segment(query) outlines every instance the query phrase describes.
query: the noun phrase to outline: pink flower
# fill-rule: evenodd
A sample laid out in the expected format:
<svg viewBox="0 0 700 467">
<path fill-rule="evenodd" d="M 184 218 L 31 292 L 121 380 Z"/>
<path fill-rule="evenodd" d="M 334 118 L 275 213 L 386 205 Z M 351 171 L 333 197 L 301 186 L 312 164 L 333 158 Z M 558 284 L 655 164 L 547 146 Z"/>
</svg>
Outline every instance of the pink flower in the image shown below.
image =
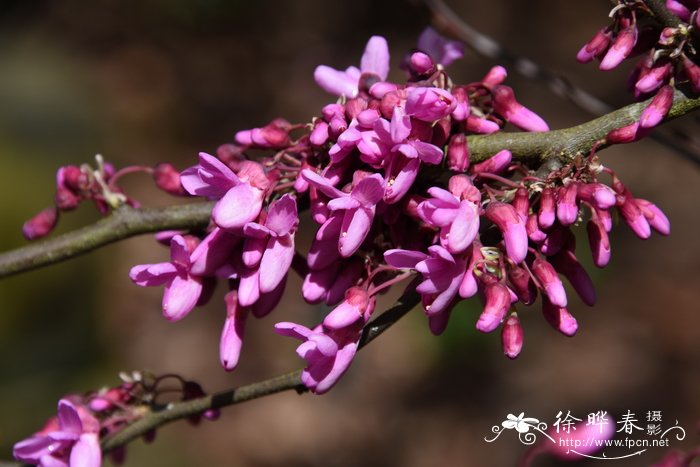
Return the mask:
<svg viewBox="0 0 700 467">
<path fill-rule="evenodd" d="M 191 273 L 190 247 L 184 237 L 177 235 L 171 239 L 171 261 L 162 263 L 139 265 L 133 267 L 130 272 L 130 279 L 139 286 L 154 286 L 165 285 L 165 289 L 162 302 L 163 314 L 168 319 L 174 321 L 184 318 L 196 305 L 202 293 L 203 286 L 201 277 Z"/>
<path fill-rule="evenodd" d="M 433 245 L 428 248 L 429 254 L 411 250 L 393 249 L 387 251 L 383 254 L 387 264 L 399 268 L 414 269 L 423 275 L 424 280 L 415 290 L 421 294 L 425 312 L 430 317 L 447 310 L 452 301 L 456 297 L 465 274 L 466 262 L 463 258 L 454 256 L 442 246 Z"/>
<path fill-rule="evenodd" d="M 99 467 L 101 463 L 101 451 L 99 443 L 98 434 L 100 427 L 99 422 L 86 410 L 76 406 L 67 399 L 60 399 L 58 406 L 57 426 L 51 426 L 28 438 L 15 444 L 13 450 L 14 457 L 20 461 L 44 467 L 55 467 L 59 466 L 72 467 Z"/>
<path fill-rule="evenodd" d="M 322 325 L 317 326 L 313 330 L 297 324 L 288 322 L 283 322 L 275 324 L 275 330 L 278 334 L 296 338 L 303 341 L 297 349 L 297 354 L 307 361 L 307 366 L 302 373 L 301 379 L 303 384 L 315 394 L 323 394 L 333 387 L 350 366 L 357 350 L 363 327 L 367 323 L 374 308 L 374 298 L 370 298 L 364 290 L 357 288 L 350 288 L 346 294 L 346 299 L 327 316 Z"/>
<path fill-rule="evenodd" d="M 377 77 L 376 81 L 383 81 L 387 78 L 389 70 L 389 54 L 388 45 L 386 39 L 380 36 L 373 36 L 369 39 L 361 59 L 360 69 L 353 66 L 349 67 L 344 71 L 340 71 L 324 65 L 318 66 L 314 72 L 314 78 L 317 84 L 326 91 L 337 96 L 355 97 L 359 91 L 359 85 L 361 76 L 365 74 L 371 74 Z"/>
<path fill-rule="evenodd" d="M 240 230 L 246 223 L 254 221 L 261 211 L 267 181 L 261 166 L 254 163 L 246 164 L 245 179 L 239 177 L 223 163 L 214 157 L 205 153 L 199 153 L 199 165 L 188 168 L 181 173 L 181 182 L 186 191 L 193 195 L 206 197 L 210 199 L 219 200 L 212 212 L 212 217 L 216 224 L 225 229 L 232 230 Z"/>
<path fill-rule="evenodd" d="M 249 313 L 248 309 L 239 305 L 237 295 L 237 291 L 233 290 L 226 294 L 225 299 L 226 309 L 227 313 L 220 340 L 220 361 L 223 368 L 227 371 L 231 371 L 237 366 L 243 342 L 245 330 L 245 325 Z"/>
<path fill-rule="evenodd" d="M 508 287 L 502 283 L 494 281 L 486 285 L 484 289 L 484 297 L 485 303 L 476 325 L 477 330 L 486 333 L 491 332 L 497 328 L 506 316 L 511 303 L 511 296 Z"/>
<path fill-rule="evenodd" d="M 449 115 L 455 109 L 457 102 L 455 98 L 446 90 L 433 87 L 412 87 L 408 92 L 405 108 L 406 114 L 419 120 L 430 122 L 434 122 Z"/>
<path fill-rule="evenodd" d="M 515 359 L 519 354 L 523 345 L 523 330 L 520 324 L 517 313 L 513 312 L 505 321 L 502 328 L 501 339 L 503 351 L 506 356 L 511 359 Z"/>
<path fill-rule="evenodd" d="M 294 237 L 299 220 L 297 211 L 296 200 L 292 195 L 286 194 L 270 205 L 264 224 L 249 222 L 243 227 L 243 232 L 246 237 L 243 252 L 243 262 L 247 267 L 259 269 L 259 280 L 258 285 L 260 293 L 269 293 L 276 289 L 289 270 L 294 254 Z M 247 305 L 251 303 L 239 297 Z"/>
<path fill-rule="evenodd" d="M 485 212 L 486 217 L 497 226 L 503 235 L 507 255 L 516 263 L 520 263 L 525 259 L 528 249 L 528 238 L 524 222 L 511 204 L 500 202 L 492 202 L 487 205 Z"/>
<path fill-rule="evenodd" d="M 440 229 L 440 243 L 451 253 L 462 253 L 472 243 L 479 230 L 479 211 L 477 206 L 469 200 L 462 200 L 448 191 L 437 187 L 431 187 L 428 192 L 432 197 L 418 204 L 418 215 L 426 222 Z"/>
<path fill-rule="evenodd" d="M 493 102 L 494 110 L 499 114 L 507 121 L 519 128 L 527 131 L 540 132 L 549 131 L 549 127 L 543 119 L 535 113 L 518 102 L 515 98 L 512 88 L 504 85 L 498 85 L 493 90 Z"/>
<path fill-rule="evenodd" d="M 338 241 L 338 251 L 342 257 L 349 257 L 357 251 L 367 235 L 372 224 L 377 204 L 384 194 L 384 182 L 379 174 L 370 175 L 356 183 L 350 193 L 345 193 L 332 186 L 327 179 L 310 170 L 303 170 L 302 175 L 308 182 L 331 198 L 328 207 L 333 214 L 324 225 L 328 224 L 328 228 L 332 224 L 337 225 L 337 218 L 341 218 L 342 222 L 340 226 Z"/>
</svg>

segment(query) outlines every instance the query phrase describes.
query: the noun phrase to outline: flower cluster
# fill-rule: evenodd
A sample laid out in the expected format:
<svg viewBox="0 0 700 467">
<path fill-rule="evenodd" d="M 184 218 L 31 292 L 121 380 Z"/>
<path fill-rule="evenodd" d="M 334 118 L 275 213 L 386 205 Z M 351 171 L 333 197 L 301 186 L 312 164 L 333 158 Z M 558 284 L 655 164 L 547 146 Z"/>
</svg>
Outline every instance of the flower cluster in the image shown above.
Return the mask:
<svg viewBox="0 0 700 467">
<path fill-rule="evenodd" d="M 611 70 L 630 57 L 642 55 L 629 78 L 628 86 L 638 100 L 654 97 L 643 113 L 639 121 L 612 132 L 609 138 L 612 143 L 627 143 L 643 137 L 666 116 L 673 102 L 674 86 L 686 84 L 694 95 L 700 92 L 700 68 L 696 63 L 696 53 L 691 40 L 700 27 L 698 12 L 700 0 L 665 0 L 666 7 L 672 15 L 677 15 L 678 26 L 662 28 L 654 18 L 654 14 L 644 2 L 632 0 L 619 0 L 611 12 L 612 23 L 599 31 L 590 41 L 581 48 L 577 56 L 579 62 L 586 63 L 599 58 L 601 70 Z"/>
<path fill-rule="evenodd" d="M 573 336 L 578 326 L 567 308 L 568 300 L 561 277 L 567 279 L 586 305 L 596 301 L 592 282 L 577 258 L 573 227 L 586 220 L 595 265 L 605 267 L 610 257 L 611 211 L 614 207 L 640 238 L 648 238 L 651 228 L 668 235 L 670 223 L 655 205 L 634 197 L 609 169 L 601 166 L 595 153 L 578 157 L 544 176 L 515 159 L 507 148 L 482 161 L 471 161 L 467 135 L 500 131 L 506 123 L 527 131 L 548 131 L 546 121 L 517 101 L 511 88 L 505 85 L 506 69 L 494 66 L 479 83 L 454 85 L 444 67 L 462 54 L 460 44 L 445 40 L 429 29 L 421 36 L 417 48 L 401 61 L 409 79 L 403 85 L 389 80 L 389 53 L 386 39 L 374 35 L 367 44 L 359 66 L 340 70 L 320 65 L 313 74 L 319 86 L 339 98 L 322 108 L 321 115 L 306 125 L 295 125 L 278 118 L 265 126 L 237 132 L 234 143 L 219 147 L 216 156 L 200 153 L 198 164 L 181 172 L 180 181 L 187 193 L 215 201 L 211 225 L 203 237 L 175 231 L 159 235 L 171 244 L 171 261 L 133 267 L 131 279 L 141 286 L 165 285 L 163 313 L 169 320 L 181 320 L 196 306 L 206 302 L 217 279 L 227 279 L 226 315 L 220 342 L 220 361 L 227 371 L 237 367 L 249 314 L 259 318 L 268 314 L 280 301 L 290 268 L 304 277 L 301 294 L 308 303 L 335 306 L 320 324 L 309 327 L 287 321 L 276 324 L 276 333 L 303 341 L 296 351 L 307 363 L 302 382 L 317 395 L 330 389 L 348 368 L 357 350 L 362 331 L 374 310 L 376 295 L 399 282 L 418 275 L 424 280 L 417 286 L 432 333 L 439 334 L 446 328 L 451 310 L 460 300 L 479 295 L 485 303 L 475 327 L 485 333 L 501 328 L 503 353 L 514 359 L 522 348 L 523 334 L 515 304 L 531 305 L 540 294 L 545 318 L 562 333 Z M 301 205 L 307 206 L 316 225 L 308 253 L 294 249 Z M 610 187 L 599 180 L 601 175 L 610 175 Z M 265 151 L 255 161 L 248 156 L 256 151 Z"/>
<path fill-rule="evenodd" d="M 108 437 L 141 417 L 147 407 L 162 404 L 159 400 L 162 394 L 179 394 L 179 400 L 186 400 L 204 396 L 204 392 L 198 383 L 185 380 L 176 375 L 166 375 L 158 377 L 138 372 L 131 374 L 122 374 L 122 384 L 83 395 L 76 394 L 63 397 L 58 404 L 57 415 L 49 419 L 41 430 L 26 439 L 15 444 L 13 452 L 16 459 L 25 463 L 47 467 L 99 467 L 102 462 L 100 439 Z M 110 452 L 111 459 L 118 464 L 123 462 L 125 455 L 125 448 L 121 446 Z M 202 417 L 212 420 L 218 418 L 218 411 L 211 410 L 198 417 L 189 420 L 196 425 Z M 143 438 L 150 443 L 155 437 L 155 432 L 151 432 Z M 172 387 L 173 382 L 177 383 L 179 387 Z"/>
</svg>

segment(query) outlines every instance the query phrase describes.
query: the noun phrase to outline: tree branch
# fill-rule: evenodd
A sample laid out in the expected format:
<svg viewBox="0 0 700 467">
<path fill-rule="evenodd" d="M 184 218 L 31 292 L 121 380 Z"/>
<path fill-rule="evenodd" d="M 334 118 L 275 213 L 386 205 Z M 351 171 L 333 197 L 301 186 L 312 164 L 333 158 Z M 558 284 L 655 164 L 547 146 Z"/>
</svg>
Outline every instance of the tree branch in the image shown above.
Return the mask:
<svg viewBox="0 0 700 467">
<path fill-rule="evenodd" d="M 95 223 L 50 239 L 40 240 L 14 250 L 0 254 L 0 278 L 42 267 L 75 257 L 114 242 L 141 234 L 166 230 L 184 230 L 207 227 L 214 203 L 206 203 L 194 203 L 157 209 L 150 208 L 136 209 L 126 206 L 121 207 L 109 216 Z"/>
<path fill-rule="evenodd" d="M 108 217 L 96 223 L 51 239 L 42 240 L 0 255 L 0 278 L 52 264 L 77 256 L 113 242 L 140 234 L 172 229 L 183 230 L 204 227 L 208 224 L 213 203 L 194 203 L 158 209 L 135 209 L 124 206 Z M 489 135 L 472 135 L 467 138 L 473 163 L 483 161 L 503 149 L 511 150 L 514 159 L 537 166 L 552 158 L 567 160 L 579 154 L 587 154 L 596 143 L 600 144 L 599 148 L 605 147 L 605 136 L 613 129 L 622 127 L 638 120 L 641 113 L 648 104 L 649 100 L 629 105 L 586 123 L 571 128 L 538 133 L 518 132 L 500 132 Z M 667 121 L 700 108 L 700 98 L 689 98 L 677 90 Z"/>
<path fill-rule="evenodd" d="M 208 410 L 221 408 L 273 394 L 290 390 L 295 390 L 301 394 L 307 390 L 300 380 L 302 370 L 299 370 L 262 381 L 187 401 L 154 407 L 141 418 L 113 436 L 104 439 L 101 444 L 103 451 L 107 452 L 129 442 L 162 425 L 181 419 L 200 414 Z M 390 327 L 417 305 L 420 301 L 420 297 L 415 291 L 415 282 L 410 285 L 399 299 L 388 309 L 365 327 L 359 345 L 360 350 Z"/>
<path fill-rule="evenodd" d="M 682 21 L 667 9 L 663 0 L 643 0 L 643 2 L 656 18 L 663 26 L 675 28 L 682 24 Z"/>
<path fill-rule="evenodd" d="M 639 120 L 640 114 L 649 103 L 650 100 L 632 104 L 580 125 L 570 128 L 539 133 L 522 133 L 500 132 L 489 135 L 476 135 L 468 137 L 468 142 L 471 153 L 471 158 L 474 162 L 478 162 L 503 149 L 511 150 L 514 159 L 518 159 L 526 162 L 541 163 L 548 159 L 557 158 L 564 160 L 570 159 L 579 154 L 587 154 L 596 143 L 600 143 L 599 148 L 606 147 L 605 137 L 612 130 L 623 127 Z M 666 120 L 670 120 L 700 108 L 700 98 L 689 98 L 679 91 L 675 92 L 673 104 Z"/>
</svg>

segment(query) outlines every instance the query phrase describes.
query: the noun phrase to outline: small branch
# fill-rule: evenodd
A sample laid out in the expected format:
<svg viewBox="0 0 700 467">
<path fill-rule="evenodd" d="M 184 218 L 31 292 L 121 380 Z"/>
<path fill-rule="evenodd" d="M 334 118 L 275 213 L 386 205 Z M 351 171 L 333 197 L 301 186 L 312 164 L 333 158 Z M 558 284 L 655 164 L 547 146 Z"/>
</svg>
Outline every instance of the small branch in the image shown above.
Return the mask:
<svg viewBox="0 0 700 467">
<path fill-rule="evenodd" d="M 684 23 L 666 8 L 664 0 L 643 0 L 643 2 L 656 18 L 663 26 L 675 28 Z"/>
<path fill-rule="evenodd" d="M 473 162 L 479 162 L 503 149 L 511 150 L 514 159 L 518 159 L 525 162 L 541 163 L 548 159 L 555 158 L 565 160 L 573 157 L 578 154 L 587 154 L 596 142 L 603 143 L 599 146 L 599 150 L 607 146 L 604 141 L 605 137 L 611 130 L 625 126 L 639 120 L 639 116 L 651 100 L 647 100 L 627 106 L 580 125 L 570 128 L 539 133 L 520 133 L 500 132 L 489 135 L 477 135 L 468 137 L 468 142 Z M 700 108 L 700 98 L 689 98 L 679 91 L 675 92 L 673 105 L 666 120 L 667 121 Z"/>
<path fill-rule="evenodd" d="M 181 419 L 200 414 L 208 410 L 221 408 L 273 394 L 290 390 L 294 390 L 301 394 L 307 390 L 300 382 L 301 370 L 299 370 L 255 383 L 195 399 L 154 408 L 140 419 L 113 436 L 105 439 L 101 443 L 103 451 L 107 452 L 129 442 L 162 425 Z M 366 326 L 360 339 L 359 348 L 363 348 L 404 316 L 420 302 L 420 296 L 414 291 L 415 281 L 392 306 Z"/>
<path fill-rule="evenodd" d="M 505 48 L 491 37 L 480 32 L 462 19 L 441 0 L 421 0 L 429 13 L 433 27 L 445 35 L 458 40 L 464 43 L 478 54 L 502 64 L 515 71 L 526 78 L 543 84 L 554 94 L 570 102 L 593 115 L 602 115 L 614 110 L 611 106 L 581 88 L 574 85 L 561 75 L 540 65 L 529 58 L 520 56 Z M 700 165 L 700 154 L 688 145 L 694 140 L 687 134 L 676 130 L 672 136 L 667 132 L 657 132 L 649 136 L 655 141 L 673 150 L 685 159 L 692 162 L 696 165 Z M 653 0 L 655 8 L 668 14 L 677 22 L 677 18 L 670 14 L 660 0 Z"/>
<path fill-rule="evenodd" d="M 86 227 L 52 238 L 34 242 L 26 246 L 0 254 L 0 278 L 52 264 L 75 257 L 119 240 L 145 233 L 167 230 L 183 230 L 206 227 L 209 221 L 213 203 L 193 203 L 158 209 L 135 209 L 124 205 L 108 217 Z"/>
</svg>

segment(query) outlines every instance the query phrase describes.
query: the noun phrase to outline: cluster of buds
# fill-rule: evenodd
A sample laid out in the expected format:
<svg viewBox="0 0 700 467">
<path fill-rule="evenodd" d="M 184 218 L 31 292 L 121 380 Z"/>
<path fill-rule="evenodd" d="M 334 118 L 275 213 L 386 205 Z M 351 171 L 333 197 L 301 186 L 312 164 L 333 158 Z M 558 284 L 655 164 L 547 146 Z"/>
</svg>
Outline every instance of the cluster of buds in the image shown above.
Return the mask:
<svg viewBox="0 0 700 467">
<path fill-rule="evenodd" d="M 79 166 L 73 165 L 62 166 L 58 169 L 56 175 L 56 192 L 54 198 L 54 205 L 41 211 L 25 223 L 22 230 L 24 237 L 28 240 L 34 240 L 48 235 L 57 225 L 59 213 L 71 211 L 77 208 L 82 201 L 92 201 L 100 214 L 104 216 L 125 204 L 134 207 L 139 207 L 139 202 L 127 196 L 117 182 L 124 175 L 136 172 L 145 172 L 151 174 L 155 183 L 156 187 L 172 195 L 181 196 L 186 194 L 180 183 L 178 171 L 169 163 L 160 163 L 153 168 L 142 166 L 129 166 L 116 170 L 112 164 L 105 162 L 102 155 L 95 155 L 96 169 L 87 164 Z"/>
<path fill-rule="evenodd" d="M 666 116 L 673 102 L 674 86 L 686 84 L 693 94 L 700 93 L 700 68 L 697 63 L 697 56 L 692 40 L 700 29 L 700 19 L 698 12 L 700 0 L 666 0 L 666 6 L 670 13 L 677 16 L 678 25 L 674 27 L 662 27 L 644 2 L 637 0 L 618 0 L 618 4 L 609 12 L 613 23 L 598 32 L 578 53 L 577 60 L 583 64 L 599 58 L 601 70 L 610 70 L 616 67 L 628 57 L 642 55 L 627 82 L 630 89 L 639 100 L 654 97 L 643 113 L 639 121 L 612 133 L 609 138 L 611 143 L 627 143 L 643 137 Z"/>
<path fill-rule="evenodd" d="M 170 401 L 182 401 L 204 396 L 204 392 L 198 383 L 186 380 L 176 375 L 165 375 L 158 377 L 140 371 L 131 374 L 121 373 L 122 382 L 120 385 L 85 394 L 75 394 L 66 396 L 59 401 L 57 415 L 50 418 L 38 432 L 14 445 L 13 454 L 18 461 L 45 467 L 68 466 L 100 467 L 102 461 L 100 440 L 109 437 L 140 418 L 152 407 L 163 405 L 164 401 L 160 400 L 166 393 Z M 109 452 L 113 462 L 120 465 L 125 459 L 125 447 L 121 446 Z M 196 425 L 202 417 L 212 420 L 218 419 L 218 411 L 210 410 L 189 420 Z M 144 440 L 149 443 L 155 439 L 155 430 L 144 435 Z"/>
<path fill-rule="evenodd" d="M 163 232 L 158 239 L 170 243 L 171 259 L 167 262 L 135 266 L 129 275 L 138 286 L 165 285 L 162 307 L 165 318 L 175 321 L 184 318 L 193 308 L 206 302 L 219 279 L 226 279 L 229 290 L 225 296 L 226 314 L 220 342 L 220 361 L 225 370 L 233 370 L 239 361 L 248 316 L 264 317 L 274 309 L 282 297 L 290 268 L 304 277 L 301 294 L 308 303 L 334 307 L 320 324 L 309 327 L 284 320 L 275 326 L 276 333 L 302 340 L 296 352 L 308 363 L 301 380 L 316 394 L 327 392 L 348 369 L 379 294 L 395 284 L 419 275 L 423 280 L 417 287 L 431 331 L 438 335 L 446 328 L 451 309 L 462 299 L 480 295 L 485 306 L 475 326 L 483 333 L 501 328 L 504 353 L 514 359 L 521 350 L 523 335 L 515 304 L 531 305 L 540 291 L 545 318 L 564 334 L 573 336 L 578 325 L 567 309 L 568 302 L 560 276 L 566 277 L 586 304 L 594 304 L 593 284 L 576 257 L 573 227 L 589 216 L 589 233 L 595 264 L 601 267 L 609 262 L 610 209 L 615 208 L 641 238 L 649 237 L 649 225 L 667 235 L 669 222 L 654 204 L 634 198 L 614 175 L 611 188 L 598 181 L 598 174 L 611 172 L 600 165 L 595 154 L 579 158 L 541 179 L 534 168 L 521 164 L 505 149 L 478 163 L 471 163 L 467 134 L 499 132 L 507 123 L 526 131 L 548 131 L 546 121 L 516 100 L 512 89 L 504 84 L 506 69 L 494 66 L 481 81 L 464 85 L 453 84 L 444 67 L 461 55 L 461 46 L 428 30 L 421 36 L 417 48 L 402 60 L 409 79 L 403 84 L 388 81 L 389 49 L 383 37 L 370 38 L 358 68 L 350 67 L 343 71 L 320 65 L 313 75 L 323 89 L 339 97 L 308 124 L 294 125 L 282 119 L 236 134 L 234 143 L 221 146 L 215 156 L 200 152 L 198 164 L 183 171 L 178 178 L 186 193 L 215 201 L 210 228 L 200 237 L 184 232 Z M 295 250 L 300 207 L 308 207 L 316 226 L 308 253 Z M 264 153 L 253 161 L 249 156 L 253 151 Z"/>
</svg>

